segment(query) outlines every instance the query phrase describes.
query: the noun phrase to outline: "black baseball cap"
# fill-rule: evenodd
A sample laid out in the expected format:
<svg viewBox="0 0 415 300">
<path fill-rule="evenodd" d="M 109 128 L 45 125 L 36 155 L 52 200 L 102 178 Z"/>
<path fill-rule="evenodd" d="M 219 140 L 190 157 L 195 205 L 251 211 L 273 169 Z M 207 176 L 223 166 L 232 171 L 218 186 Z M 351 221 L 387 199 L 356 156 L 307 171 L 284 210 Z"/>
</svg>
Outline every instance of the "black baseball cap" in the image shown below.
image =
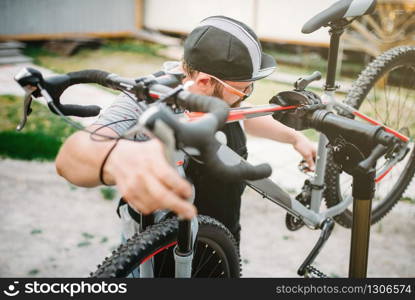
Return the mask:
<svg viewBox="0 0 415 300">
<path fill-rule="evenodd" d="M 275 70 L 276 66 L 275 59 L 271 56 L 262 52 L 262 47 L 255 33 L 246 24 L 225 16 L 212 16 L 203 20 L 188 36 L 184 44 L 184 60 L 191 68 L 217 77 L 223 80 L 238 81 L 254 81 L 265 77 L 269 75 Z"/>
</svg>

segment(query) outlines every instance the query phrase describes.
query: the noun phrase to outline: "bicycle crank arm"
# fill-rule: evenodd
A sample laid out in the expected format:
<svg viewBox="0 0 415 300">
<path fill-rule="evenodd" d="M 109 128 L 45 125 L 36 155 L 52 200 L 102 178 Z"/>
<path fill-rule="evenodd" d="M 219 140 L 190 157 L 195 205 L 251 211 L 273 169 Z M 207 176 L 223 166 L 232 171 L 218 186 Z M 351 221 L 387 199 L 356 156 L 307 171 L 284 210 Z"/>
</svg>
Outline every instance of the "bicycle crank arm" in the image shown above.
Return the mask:
<svg viewBox="0 0 415 300">
<path fill-rule="evenodd" d="M 319 238 L 310 253 L 300 267 L 297 272 L 299 276 L 304 276 L 306 275 L 308 270 L 310 269 L 314 269 L 311 265 L 314 261 L 317 256 L 320 252 L 322 248 L 323 247 L 330 236 L 334 227 L 334 223 L 333 219 L 329 218 L 323 222 L 322 226 L 322 230 Z"/>
</svg>

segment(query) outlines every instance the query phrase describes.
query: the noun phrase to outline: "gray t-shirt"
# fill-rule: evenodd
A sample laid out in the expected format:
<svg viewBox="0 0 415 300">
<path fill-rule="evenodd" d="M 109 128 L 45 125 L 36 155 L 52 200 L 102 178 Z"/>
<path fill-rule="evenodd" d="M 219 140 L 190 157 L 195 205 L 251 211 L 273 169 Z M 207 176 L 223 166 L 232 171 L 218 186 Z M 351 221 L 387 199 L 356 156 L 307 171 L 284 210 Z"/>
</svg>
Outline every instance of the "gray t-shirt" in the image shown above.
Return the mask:
<svg viewBox="0 0 415 300">
<path fill-rule="evenodd" d="M 135 97 L 131 95 L 132 99 L 126 95 L 121 94 L 117 98 L 105 111 L 101 113 L 99 117 L 92 125 L 100 125 L 108 127 L 112 129 L 119 135 L 121 135 L 127 130 L 134 126 L 137 122 L 138 118 L 143 111 L 142 107 L 140 107 L 140 103 L 135 102 Z"/>
</svg>

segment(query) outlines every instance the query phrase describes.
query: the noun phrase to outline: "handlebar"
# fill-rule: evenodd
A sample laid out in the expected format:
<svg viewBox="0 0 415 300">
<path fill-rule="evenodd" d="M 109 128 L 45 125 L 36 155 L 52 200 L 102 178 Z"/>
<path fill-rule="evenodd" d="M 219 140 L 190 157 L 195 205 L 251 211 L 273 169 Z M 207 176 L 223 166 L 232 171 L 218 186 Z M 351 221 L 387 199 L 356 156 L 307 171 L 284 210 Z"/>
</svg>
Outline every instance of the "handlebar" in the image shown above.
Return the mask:
<svg viewBox="0 0 415 300">
<path fill-rule="evenodd" d="M 316 110 L 311 116 L 308 121 L 309 126 L 329 136 L 337 135 L 341 134 L 346 140 L 360 144 L 365 144 L 370 149 L 379 144 L 386 146 L 389 146 L 397 142 L 397 138 L 394 135 L 383 130 L 383 127 L 379 125 L 377 126 L 361 122 L 341 116 L 335 114 L 326 110 Z"/>
<path fill-rule="evenodd" d="M 310 127 L 325 133 L 328 138 L 341 135 L 344 139 L 357 145 L 359 145 L 359 150 L 365 153 L 364 159 L 358 162 L 355 170 L 361 173 L 369 172 L 375 165 L 378 159 L 382 157 L 391 147 L 393 145 L 401 141 L 391 133 L 385 131 L 382 126 L 376 126 L 360 122 L 334 114 L 325 110 L 318 110 L 314 112 L 309 120 Z"/>
<path fill-rule="evenodd" d="M 222 154 L 230 149 L 215 139 L 215 132 L 224 126 L 229 112 L 229 106 L 223 101 L 215 97 L 193 94 L 180 88 L 172 89 L 181 83 L 181 75 L 165 73 L 159 77 L 150 76 L 141 78 L 137 80 L 122 77 L 99 70 L 86 70 L 48 77 L 44 79 L 41 73 L 31 68 L 25 68 L 14 78 L 24 89 L 29 90 L 36 97 L 44 95 L 52 112 L 57 113 L 56 109 L 60 111 L 65 115 L 82 116 L 93 116 L 99 114 L 100 108 L 96 106 L 64 105 L 60 103 L 60 97 L 67 88 L 73 85 L 83 83 L 95 83 L 110 88 L 135 94 L 138 99 L 157 99 L 163 97 L 168 97 L 167 101 L 173 101 L 181 107 L 190 111 L 197 111 L 206 113 L 203 117 L 196 121 L 189 123 L 180 122 L 177 118 L 165 104 L 151 105 L 137 121 L 162 139 L 166 132 L 166 127 L 157 126 L 157 124 L 163 123 L 174 132 L 174 137 L 176 144 L 176 148 L 193 147 L 200 151 L 202 160 L 211 170 L 228 180 L 254 180 L 269 177 L 272 171 L 268 164 L 253 166 L 241 158 L 238 162 Z"/>
<path fill-rule="evenodd" d="M 216 131 L 221 128 L 226 120 L 229 108 L 224 102 L 212 97 L 191 94 L 187 92 L 183 92 L 178 95 L 177 99 L 184 104 L 188 108 L 192 108 L 198 111 L 207 112 L 203 117 L 196 121 L 188 123 L 180 122 L 171 111 L 164 106 L 154 106 L 144 112 L 140 119 L 140 123 L 159 137 L 163 136 L 164 132 L 157 132 L 157 122 L 163 122 L 176 133 L 176 140 L 180 143 L 179 147 L 192 147 L 198 149 L 201 153 L 201 159 L 207 167 L 208 170 L 213 170 L 223 178 L 228 181 L 251 180 L 255 180 L 271 176 L 272 168 L 267 164 L 261 164 L 254 167 L 237 155 L 233 155 L 231 150 L 226 146 L 220 143 L 215 137 Z M 209 103 L 204 100 L 210 99 Z M 160 126 L 161 130 L 165 128 Z"/>
<path fill-rule="evenodd" d="M 334 152 L 341 152 L 340 148 L 344 148 L 341 144 L 350 143 L 357 147 L 348 148 L 348 152 L 357 152 L 344 155 L 337 156 L 339 160 L 344 159 L 349 160 L 342 165 L 348 164 L 347 169 L 351 171 L 367 172 L 375 166 L 376 161 L 390 150 L 396 144 L 403 144 L 406 142 L 393 134 L 394 133 L 387 132 L 383 126 L 364 123 L 352 119 L 337 115 L 329 111 L 325 110 L 325 106 L 319 97 L 310 91 L 302 90 L 300 85 L 304 85 L 319 77 L 318 72 L 314 72 L 311 76 L 298 80 L 294 91 L 287 91 L 281 92 L 274 96 L 270 101 L 271 103 L 283 106 L 297 105 L 296 110 L 286 111 L 279 111 L 274 113 L 273 117 L 284 124 L 297 130 L 301 130 L 309 128 L 313 128 L 325 134 L 333 145 L 340 145 Z M 353 159 L 349 158 L 352 154 Z M 356 149 L 356 151 L 349 149 Z"/>
</svg>

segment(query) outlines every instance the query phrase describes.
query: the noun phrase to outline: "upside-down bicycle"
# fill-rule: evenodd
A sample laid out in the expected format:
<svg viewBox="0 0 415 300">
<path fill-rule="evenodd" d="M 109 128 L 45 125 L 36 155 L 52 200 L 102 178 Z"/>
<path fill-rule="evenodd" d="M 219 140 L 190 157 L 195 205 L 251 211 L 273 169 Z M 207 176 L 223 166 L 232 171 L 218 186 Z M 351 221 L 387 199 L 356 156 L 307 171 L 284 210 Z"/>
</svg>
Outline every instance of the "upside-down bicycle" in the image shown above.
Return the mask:
<svg viewBox="0 0 415 300">
<path fill-rule="evenodd" d="M 296 81 L 294 90 L 281 92 L 272 98 L 269 105 L 230 109 L 220 100 L 210 97 L 190 94 L 181 84 L 181 74 L 166 70 L 158 75 L 136 79 L 124 78 L 98 70 L 87 70 L 44 78 L 34 69 L 24 69 L 15 78 L 28 91 L 19 130 L 24 127 L 33 97 L 43 96 L 54 113 L 65 115 L 90 116 L 99 114 L 99 106 L 62 105 L 58 99 L 65 89 L 72 85 L 82 83 L 95 83 L 136 95 L 143 112 L 136 127 L 128 132 L 124 138 L 145 127 L 162 140 L 175 158 L 181 160 L 185 154 L 202 161 L 212 170 L 227 180 L 245 180 L 248 186 L 287 211 L 286 226 L 293 231 L 304 226 L 322 231 L 319 240 L 298 270 L 299 275 L 310 277 L 325 277 L 323 273 L 311 265 L 330 235 L 335 221 L 344 226 L 351 227 L 354 214 L 348 209 L 354 197 L 354 212 L 364 205 L 363 211 L 372 210 L 367 219 L 354 220 L 353 231 L 357 237 L 362 225 L 363 239 L 368 237 L 368 221 L 375 222 L 382 218 L 400 198 L 413 177 L 415 170 L 415 153 L 413 139 L 415 128 L 413 113 L 415 106 L 415 47 L 401 47 L 390 50 L 377 58 L 362 72 L 343 103 L 333 97 L 336 90 L 335 78 L 340 36 L 353 18 L 372 12 L 376 1 L 339 1 L 307 22 L 302 31 L 309 34 L 322 26 L 329 26 L 331 37 L 326 82 L 322 98 L 305 89 L 311 82 L 320 78 L 321 74 L 317 72 Z M 168 276 L 185 277 L 240 277 L 239 253 L 234 238 L 221 223 L 205 215 L 191 221 L 179 220 L 168 212 L 162 211 L 148 216 L 140 215 L 141 232 L 119 247 L 92 275 L 99 277 L 125 277 L 140 265 L 140 277 Z M 295 199 L 268 178 L 271 169 L 266 165 L 254 167 L 215 138 L 215 132 L 226 122 L 232 122 L 272 114 L 275 119 L 298 130 L 313 128 L 321 132 L 315 173 L 305 183 L 301 192 Z M 343 173 L 351 174 L 354 180 L 353 193 L 344 189 L 350 182 L 350 176 Z M 356 257 L 368 250 L 366 245 L 353 252 Z M 319 211 L 323 197 L 328 207 L 326 211 Z M 173 115 L 171 108 L 191 111 Z M 364 202 L 356 201 L 360 199 L 378 199 L 372 208 L 371 201 Z M 186 176 L 182 166 L 178 166 L 179 172 Z M 359 117 L 367 122 L 356 121 L 353 117 Z M 398 179 L 392 177 L 395 171 L 399 173 Z M 177 119 L 193 120 L 186 123 Z M 371 194 L 376 184 L 376 195 Z M 357 189 L 359 180 L 362 187 Z M 366 4 L 359 7 L 358 2 Z"/>
</svg>

